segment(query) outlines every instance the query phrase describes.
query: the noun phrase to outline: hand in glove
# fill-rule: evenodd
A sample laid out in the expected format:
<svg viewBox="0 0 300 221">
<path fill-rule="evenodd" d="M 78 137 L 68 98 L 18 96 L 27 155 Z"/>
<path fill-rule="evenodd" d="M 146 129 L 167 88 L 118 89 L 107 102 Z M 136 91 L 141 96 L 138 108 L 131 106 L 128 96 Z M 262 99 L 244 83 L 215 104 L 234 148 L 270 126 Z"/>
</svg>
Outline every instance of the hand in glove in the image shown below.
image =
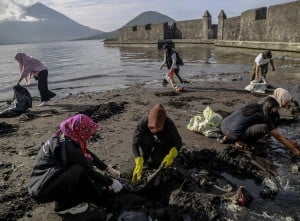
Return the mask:
<svg viewBox="0 0 300 221">
<path fill-rule="evenodd" d="M 141 181 L 143 166 L 144 161 L 143 157 L 136 157 L 135 160 L 135 168 L 133 172 L 132 181 L 135 185 L 136 184 Z"/>
<path fill-rule="evenodd" d="M 113 182 L 111 186 L 109 187 L 116 193 L 120 192 L 123 187 L 123 186 L 118 180 L 114 179 L 113 178 Z"/>
<path fill-rule="evenodd" d="M 172 165 L 173 161 L 178 154 L 178 152 L 176 148 L 174 147 L 168 152 L 170 153 L 166 155 L 163 160 L 162 163 L 164 166 L 164 168 L 166 168 Z"/>
<path fill-rule="evenodd" d="M 107 166 L 106 170 L 112 177 L 116 178 L 120 178 L 120 171 L 117 170 L 113 168 L 109 165 L 110 166 Z"/>
</svg>

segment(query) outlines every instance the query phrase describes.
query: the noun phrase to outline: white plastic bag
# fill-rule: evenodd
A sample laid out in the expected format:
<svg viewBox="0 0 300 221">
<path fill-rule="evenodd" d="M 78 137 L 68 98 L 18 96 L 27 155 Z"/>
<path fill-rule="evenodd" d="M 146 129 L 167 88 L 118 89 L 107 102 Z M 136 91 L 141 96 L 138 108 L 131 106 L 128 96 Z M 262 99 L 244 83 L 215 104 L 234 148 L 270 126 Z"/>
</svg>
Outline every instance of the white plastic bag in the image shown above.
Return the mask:
<svg viewBox="0 0 300 221">
<path fill-rule="evenodd" d="M 208 105 L 203 112 L 203 113 L 197 115 L 191 118 L 191 119 L 187 127 L 189 130 L 197 132 L 202 134 L 208 137 L 219 137 L 220 133 L 220 129 L 219 128 L 221 124 L 222 120 L 222 117 L 218 114 L 213 111 Z"/>
<path fill-rule="evenodd" d="M 245 91 L 246 90 L 252 93 L 266 93 L 267 88 L 267 84 L 264 78 L 262 76 L 259 81 L 255 80 L 249 82 L 251 83 L 245 87 Z"/>
</svg>

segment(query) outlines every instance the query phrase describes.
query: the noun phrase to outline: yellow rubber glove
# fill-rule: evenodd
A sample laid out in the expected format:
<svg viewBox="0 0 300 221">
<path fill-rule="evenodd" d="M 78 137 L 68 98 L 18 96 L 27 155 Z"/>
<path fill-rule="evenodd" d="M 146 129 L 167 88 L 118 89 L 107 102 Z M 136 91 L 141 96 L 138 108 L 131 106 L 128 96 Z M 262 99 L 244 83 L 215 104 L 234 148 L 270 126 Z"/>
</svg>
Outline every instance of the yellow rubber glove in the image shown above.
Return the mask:
<svg viewBox="0 0 300 221">
<path fill-rule="evenodd" d="M 136 157 L 135 160 L 135 168 L 133 172 L 132 181 L 135 184 L 139 183 L 141 181 L 143 166 L 144 161 L 143 157 Z"/>
<path fill-rule="evenodd" d="M 178 154 L 178 152 L 176 148 L 174 147 L 168 152 L 170 153 L 166 155 L 163 160 L 162 163 L 164 166 L 164 168 L 166 168 L 172 165 L 173 161 L 176 157 Z"/>
</svg>

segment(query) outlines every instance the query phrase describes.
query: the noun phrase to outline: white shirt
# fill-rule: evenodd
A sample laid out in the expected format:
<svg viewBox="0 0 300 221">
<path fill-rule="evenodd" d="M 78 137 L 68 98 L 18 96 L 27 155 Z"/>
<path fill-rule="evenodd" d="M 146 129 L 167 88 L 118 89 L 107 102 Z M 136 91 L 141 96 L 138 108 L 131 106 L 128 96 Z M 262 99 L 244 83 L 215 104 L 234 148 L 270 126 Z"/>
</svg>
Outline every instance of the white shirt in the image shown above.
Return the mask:
<svg viewBox="0 0 300 221">
<path fill-rule="evenodd" d="M 269 62 L 270 62 L 271 59 L 268 58 L 264 59 L 263 57 L 263 53 L 262 53 L 258 54 L 258 55 L 255 59 L 255 63 L 259 66 L 266 64 Z"/>
</svg>

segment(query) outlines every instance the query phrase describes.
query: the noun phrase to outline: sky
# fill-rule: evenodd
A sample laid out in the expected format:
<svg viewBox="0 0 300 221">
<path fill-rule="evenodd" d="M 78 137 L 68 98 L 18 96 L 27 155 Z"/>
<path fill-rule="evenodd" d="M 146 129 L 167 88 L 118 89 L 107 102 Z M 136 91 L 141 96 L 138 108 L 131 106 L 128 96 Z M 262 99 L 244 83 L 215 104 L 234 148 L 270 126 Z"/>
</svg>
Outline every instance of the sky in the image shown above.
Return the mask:
<svg viewBox="0 0 300 221">
<path fill-rule="evenodd" d="M 145 11 L 155 11 L 168 16 L 178 21 L 197 19 L 201 19 L 205 11 L 208 10 L 212 17 L 213 24 L 217 24 L 217 17 L 221 10 L 223 9 L 228 18 L 230 17 L 239 16 L 242 12 L 250 9 L 269 6 L 289 2 L 293 2 L 293 0 L 38 0 L 0 0 L 0 21 L 11 20 L 19 20 L 31 22 L 36 21 L 36 18 L 24 15 L 24 7 L 39 2 L 63 14 L 81 24 L 103 31 L 108 32 L 113 31 L 123 26 L 129 21 Z"/>
</svg>

